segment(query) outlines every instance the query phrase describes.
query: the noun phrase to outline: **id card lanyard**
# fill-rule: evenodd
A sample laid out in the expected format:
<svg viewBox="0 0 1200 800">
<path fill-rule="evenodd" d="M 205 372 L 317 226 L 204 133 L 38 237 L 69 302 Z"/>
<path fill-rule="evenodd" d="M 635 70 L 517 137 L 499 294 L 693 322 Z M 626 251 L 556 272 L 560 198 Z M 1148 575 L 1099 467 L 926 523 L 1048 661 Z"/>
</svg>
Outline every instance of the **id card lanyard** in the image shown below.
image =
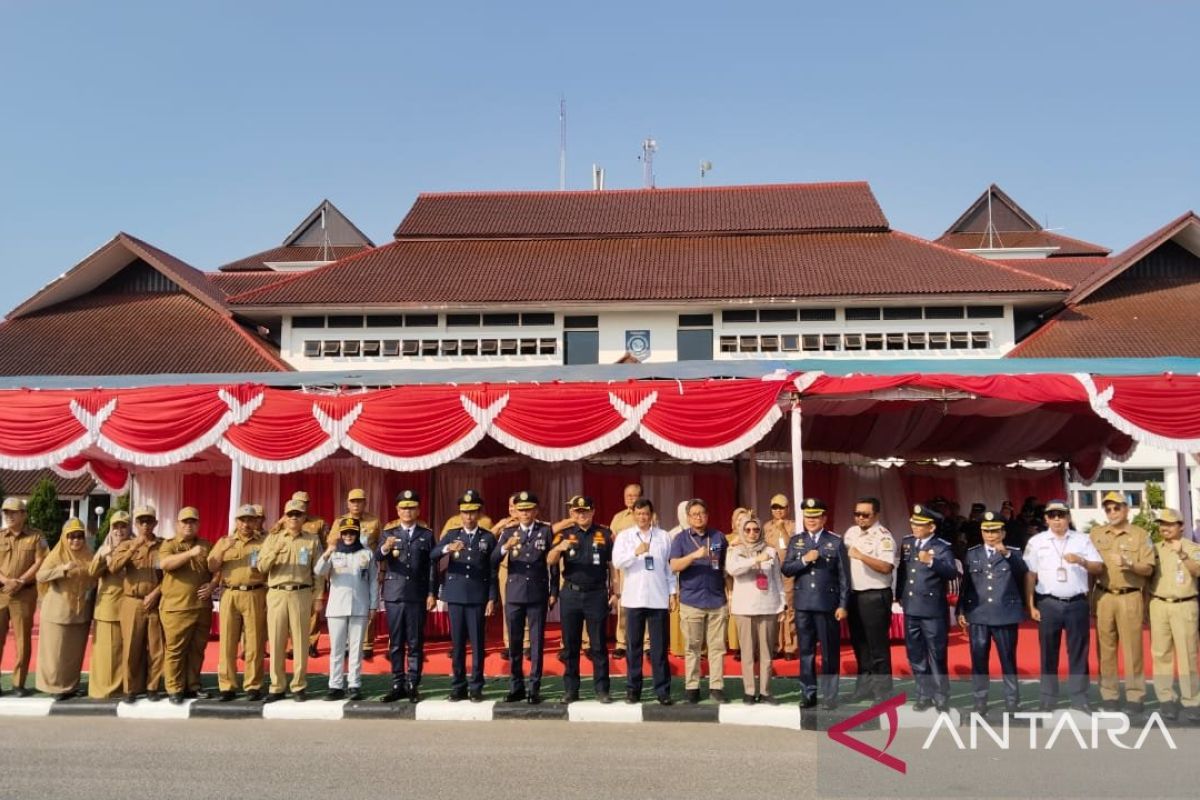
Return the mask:
<svg viewBox="0 0 1200 800">
<path fill-rule="evenodd" d="M 644 557 L 644 566 L 646 571 L 655 571 L 655 565 L 654 556 L 652 555 L 653 533 L 653 528 L 651 528 L 648 539 L 643 539 L 640 529 L 636 532 L 640 541 L 648 546 L 647 554 Z"/>
<path fill-rule="evenodd" d="M 1066 550 L 1069 543 L 1067 540 L 1069 533 L 1064 538 L 1062 547 L 1058 546 L 1057 542 L 1053 543 L 1059 558 L 1059 565 L 1056 571 L 1056 578 L 1057 582 L 1063 583 L 1068 580 L 1068 573 L 1065 561 Z"/>
</svg>

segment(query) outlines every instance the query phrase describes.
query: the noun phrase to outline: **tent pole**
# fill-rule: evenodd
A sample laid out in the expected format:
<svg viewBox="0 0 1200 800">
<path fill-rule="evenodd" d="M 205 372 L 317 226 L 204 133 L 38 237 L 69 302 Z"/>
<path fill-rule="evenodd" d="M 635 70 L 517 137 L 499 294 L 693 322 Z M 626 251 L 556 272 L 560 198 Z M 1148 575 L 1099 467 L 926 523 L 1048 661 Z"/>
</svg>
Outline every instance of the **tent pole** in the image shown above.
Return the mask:
<svg viewBox="0 0 1200 800">
<path fill-rule="evenodd" d="M 1184 534 L 1187 538 L 1195 540 L 1196 533 L 1193 527 L 1194 523 L 1187 454 L 1179 451 L 1176 455 L 1177 481 L 1179 497 L 1179 511 L 1183 518 Z"/>
<path fill-rule="evenodd" d="M 754 509 L 757 513 L 762 514 L 761 510 L 755 508 L 757 503 L 758 491 L 758 481 L 757 458 L 756 447 L 752 446 L 749 451 L 748 478 L 748 490 L 742 499 L 744 507 Z"/>
<path fill-rule="evenodd" d="M 231 461 L 231 471 L 230 494 L 227 531 L 235 530 L 236 522 L 237 510 L 241 503 L 243 480 L 242 469 L 240 465 L 236 462 Z"/>
<path fill-rule="evenodd" d="M 803 498 L 803 458 L 801 428 L 801 414 L 800 403 L 798 399 L 793 401 L 790 415 L 791 437 L 792 475 L 792 508 L 798 508 Z"/>
</svg>

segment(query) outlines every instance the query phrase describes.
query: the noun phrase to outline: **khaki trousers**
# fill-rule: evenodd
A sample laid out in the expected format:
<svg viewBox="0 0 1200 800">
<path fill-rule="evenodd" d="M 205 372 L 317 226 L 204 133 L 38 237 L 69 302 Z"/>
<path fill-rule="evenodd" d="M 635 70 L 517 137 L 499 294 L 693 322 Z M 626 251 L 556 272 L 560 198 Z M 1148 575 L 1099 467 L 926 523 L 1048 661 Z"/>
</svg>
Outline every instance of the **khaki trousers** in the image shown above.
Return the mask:
<svg viewBox="0 0 1200 800">
<path fill-rule="evenodd" d="M 242 591 L 226 588 L 220 598 L 218 683 L 220 692 L 235 691 L 237 683 L 237 663 L 239 642 L 243 646 L 245 665 L 243 689 L 248 692 L 262 689 L 263 679 L 263 663 L 267 630 L 267 592 L 265 588 L 249 591 Z"/>
<path fill-rule="evenodd" d="M 299 645 L 294 648 L 293 675 L 290 687 L 292 692 L 304 691 L 307 685 L 306 672 L 308 654 L 304 645 L 306 628 L 312 610 L 313 592 L 311 588 L 296 590 L 268 589 L 266 601 L 267 611 L 267 623 L 271 661 L 270 672 L 271 681 L 270 692 L 276 694 L 283 693 L 287 687 L 286 656 L 286 645 L 289 636 Z"/>
<path fill-rule="evenodd" d="M 95 699 L 108 699 L 121 695 L 123 683 L 122 669 L 123 653 L 120 623 L 107 621 L 95 620 L 88 681 L 88 696 Z"/>
<path fill-rule="evenodd" d="M 680 603 L 680 620 L 685 646 L 685 690 L 699 689 L 701 674 L 702 653 L 707 645 L 709 669 L 709 689 L 724 689 L 724 660 L 726 645 L 728 615 L 727 607 L 712 609 L 702 609 Z"/>
<path fill-rule="evenodd" d="M 122 687 L 126 695 L 134 695 L 149 691 L 160 691 L 163 673 L 164 653 L 163 633 L 157 608 L 147 611 L 143 608 L 143 599 L 125 596 L 121 599 L 120 620 L 122 647 Z"/>
<path fill-rule="evenodd" d="M 1200 606 L 1195 599 L 1179 603 L 1170 603 L 1152 597 L 1149 603 L 1150 637 L 1155 693 L 1160 703 L 1179 702 L 1186 707 L 1200 707 L 1200 684 L 1197 679 L 1198 629 L 1200 622 Z M 1177 667 L 1180 693 L 1174 692 L 1174 679 Z"/>
<path fill-rule="evenodd" d="M 9 596 L 6 603 L 0 607 L 0 661 L 3 657 L 3 651 L 10 625 L 13 629 L 16 652 L 16 659 L 12 673 L 12 688 L 24 688 L 27 676 L 32 652 L 32 639 L 33 619 L 36 607 L 37 591 L 31 587 L 22 591 L 16 596 Z"/>
<path fill-rule="evenodd" d="M 199 689 L 199 677 L 211 622 L 211 612 L 200 609 L 159 612 L 164 642 L 164 675 L 167 694 L 181 694 L 188 690 Z"/>
<path fill-rule="evenodd" d="M 1145 694 L 1145 675 L 1143 658 L 1142 629 L 1144 610 L 1142 593 L 1137 591 L 1117 595 L 1097 589 L 1100 593 L 1096 609 L 1096 626 L 1101 700 L 1114 701 L 1119 698 L 1119 674 L 1117 650 L 1119 645 L 1124 661 L 1125 687 L 1126 700 L 1131 703 L 1142 702 Z"/>
<path fill-rule="evenodd" d="M 770 682 L 772 670 L 772 659 L 775 652 L 778 614 L 749 616 L 741 615 L 733 615 L 741 648 L 741 665 L 745 696 L 751 696 L 755 694 L 770 695 Z M 755 659 L 759 660 L 758 671 L 758 688 L 755 687 Z"/>
<path fill-rule="evenodd" d="M 777 632 L 778 652 L 785 655 L 796 655 L 798 651 L 798 642 L 796 637 L 795 616 L 793 605 L 793 594 L 794 578 L 784 577 L 785 609 L 778 617 Z"/>
</svg>

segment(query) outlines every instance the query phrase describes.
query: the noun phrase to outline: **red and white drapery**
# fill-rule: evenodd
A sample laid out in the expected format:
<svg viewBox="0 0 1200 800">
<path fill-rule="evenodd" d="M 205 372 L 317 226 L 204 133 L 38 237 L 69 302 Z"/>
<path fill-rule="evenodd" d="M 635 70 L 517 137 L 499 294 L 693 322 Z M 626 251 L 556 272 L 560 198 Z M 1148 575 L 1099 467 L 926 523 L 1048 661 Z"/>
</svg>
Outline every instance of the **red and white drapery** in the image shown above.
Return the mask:
<svg viewBox="0 0 1200 800">
<path fill-rule="evenodd" d="M 728 459 L 762 440 L 777 424 L 790 397 L 799 394 L 806 450 L 856 453 L 870 457 L 955 458 L 1001 464 L 1023 458 L 1068 459 L 1087 477 L 1108 456 L 1123 457 L 1139 441 L 1179 452 L 1200 452 L 1200 377 L 1175 375 L 1116 377 L 1061 374 L 970 376 L 933 374 L 832 376 L 812 372 L 755 379 L 446 385 L 419 385 L 326 396 L 254 385 L 197 385 L 104 390 L 13 390 L 0 392 L 0 467 L 27 470 L 53 467 L 71 475 L 87 471 L 112 489 L 124 488 L 126 467 L 166 468 L 215 447 L 239 466 L 260 473 L 298 472 L 344 449 L 373 466 L 396 471 L 425 470 L 455 460 L 488 436 L 514 451 L 542 461 L 578 460 L 600 453 L 633 434 L 672 458 L 700 462 Z"/>
</svg>

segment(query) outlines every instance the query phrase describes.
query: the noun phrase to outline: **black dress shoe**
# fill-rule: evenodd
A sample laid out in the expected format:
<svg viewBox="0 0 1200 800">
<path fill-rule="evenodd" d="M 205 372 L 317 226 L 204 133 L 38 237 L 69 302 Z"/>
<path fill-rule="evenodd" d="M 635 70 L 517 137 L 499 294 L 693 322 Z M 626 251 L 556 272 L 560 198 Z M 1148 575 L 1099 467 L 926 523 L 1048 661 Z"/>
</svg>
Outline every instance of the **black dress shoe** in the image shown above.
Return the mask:
<svg viewBox="0 0 1200 800">
<path fill-rule="evenodd" d="M 982 716 L 986 716 L 988 712 L 988 704 L 985 702 L 975 702 L 973 708 L 973 712 Z"/>
<path fill-rule="evenodd" d="M 502 660 L 506 661 L 510 661 L 511 657 L 509 652 L 507 648 L 500 651 L 500 656 Z"/>
<path fill-rule="evenodd" d="M 531 658 L 531 649 L 526 647 L 523 651 L 523 656 L 526 660 Z"/>
<path fill-rule="evenodd" d="M 719 704 L 723 704 L 727 702 L 724 692 L 720 689 L 711 689 L 709 695 L 710 699 Z"/>
<path fill-rule="evenodd" d="M 1094 713 L 1097 709 L 1095 705 L 1089 702 L 1082 703 L 1071 703 L 1071 709 L 1085 713 Z"/>
<path fill-rule="evenodd" d="M 596 700 L 602 704 L 609 704 L 612 702 L 612 698 L 608 692 L 596 692 Z"/>
<path fill-rule="evenodd" d="M 319 652 L 318 648 L 316 644 L 311 644 L 308 649 L 308 656 L 311 658 L 315 658 L 319 657 Z"/>
<path fill-rule="evenodd" d="M 482 690 L 474 690 L 469 693 L 470 702 L 478 703 L 483 701 L 483 695 Z"/>
<path fill-rule="evenodd" d="M 345 699 L 346 695 L 345 689 L 335 688 L 328 691 L 325 698 L 328 701 L 339 701 Z"/>
<path fill-rule="evenodd" d="M 1120 710 L 1120 703 L 1116 700 L 1104 700 L 1101 705 L 1102 709 L 1107 712 L 1116 712 Z M 1076 706 L 1073 702 L 1072 707 Z"/>
<path fill-rule="evenodd" d="M 533 705 L 537 705 L 542 702 L 542 698 L 539 691 L 535 690 L 529 694 L 527 700 L 528 704 Z"/>
<path fill-rule="evenodd" d="M 379 702 L 384 703 L 392 703 L 404 698 L 407 694 L 406 690 L 400 686 L 393 686 L 388 692 L 379 699 Z"/>
<path fill-rule="evenodd" d="M 59 701 L 67 701 L 72 699 L 77 696 L 77 691 L 68 691 L 70 692 L 65 692 L 55 695 L 55 699 Z"/>
<path fill-rule="evenodd" d="M 672 698 L 668 695 L 658 695 L 656 699 L 659 704 L 665 706 L 671 706 L 674 702 Z"/>
<path fill-rule="evenodd" d="M 626 690 L 625 701 L 628 704 L 635 704 L 641 702 L 640 695 L 632 690 Z"/>
<path fill-rule="evenodd" d="M 1019 713 L 1020 709 L 1019 703 L 1005 703 L 1005 712 L 1011 714 Z"/>
<path fill-rule="evenodd" d="M 236 693 L 233 691 L 224 691 L 219 694 L 218 700 L 221 702 L 229 702 L 233 701 L 236 697 Z"/>
<path fill-rule="evenodd" d="M 919 698 L 913 705 L 913 710 L 917 712 L 922 712 L 928 710 L 933 705 L 931 700 L 924 698 Z"/>
<path fill-rule="evenodd" d="M 566 663 L 566 655 L 564 651 L 560 649 L 556 654 L 557 660 L 561 663 Z"/>
<path fill-rule="evenodd" d="M 277 693 L 271 693 L 267 694 L 264 700 L 264 703 L 271 703 L 283 700 L 286 695 L 282 691 Z"/>
<path fill-rule="evenodd" d="M 563 704 L 570 704 L 579 701 L 579 696 L 577 691 L 568 691 L 564 693 L 563 700 Z"/>
<path fill-rule="evenodd" d="M 126 694 L 123 698 L 123 702 L 131 704 L 136 702 L 136 695 L 132 694 Z"/>
<path fill-rule="evenodd" d="M 448 698 L 448 702 L 459 702 L 463 700 L 467 699 L 467 693 L 464 691 L 458 691 L 456 692 L 451 692 Z"/>
<path fill-rule="evenodd" d="M 250 702 L 258 702 L 262 701 L 264 696 L 261 690 L 256 689 L 248 692 L 245 699 Z"/>
<path fill-rule="evenodd" d="M 158 691 L 149 691 L 147 694 L 147 699 L 152 702 L 157 702 L 161 700 L 163 695 Z"/>
<path fill-rule="evenodd" d="M 374 648 L 364 648 L 363 653 L 363 658 L 366 660 L 372 660 L 374 657 Z"/>
<path fill-rule="evenodd" d="M 1038 707 L 1038 711 L 1044 713 L 1053 712 L 1057 705 L 1054 701 L 1039 701 Z"/>
<path fill-rule="evenodd" d="M 822 702 L 822 709 L 829 711 L 835 710 L 838 706 L 838 702 L 836 698 L 828 698 Z"/>
<path fill-rule="evenodd" d="M 856 688 L 850 697 L 848 702 L 854 704 L 864 702 L 869 700 L 873 697 L 873 693 L 871 690 L 864 687 Z"/>
<path fill-rule="evenodd" d="M 618 647 L 614 649 L 612 654 L 614 658 L 624 658 L 626 655 L 626 648 Z"/>
<path fill-rule="evenodd" d="M 773 695 L 758 695 L 758 701 L 763 702 L 769 705 L 776 706 L 780 703 L 779 699 Z"/>
<path fill-rule="evenodd" d="M 786 661 L 793 661 L 797 659 L 797 653 L 785 653 L 782 658 Z"/>
<path fill-rule="evenodd" d="M 288 649 L 285 654 L 286 658 L 288 659 L 292 659 L 294 658 L 293 651 L 292 649 Z"/>
<path fill-rule="evenodd" d="M 1125 711 L 1129 714 L 1143 714 L 1145 710 L 1144 702 L 1137 702 L 1125 703 Z"/>
<path fill-rule="evenodd" d="M 685 699 L 688 704 L 697 704 L 700 700 L 700 693 L 698 689 L 687 689 L 685 692 Z"/>
<path fill-rule="evenodd" d="M 949 713 L 950 707 L 948 703 L 944 702 L 935 705 L 935 708 L 938 713 Z"/>
<path fill-rule="evenodd" d="M 1188 722 L 1192 724 L 1200 724 L 1200 708 L 1191 708 L 1186 712 L 1185 717 Z"/>
<path fill-rule="evenodd" d="M 361 702 L 363 699 L 363 694 L 360 688 L 356 687 L 350 691 L 348 695 L 348 700 L 355 702 Z"/>
<path fill-rule="evenodd" d="M 742 703 L 746 705 L 755 705 L 758 701 L 758 695 L 743 695 Z"/>
<path fill-rule="evenodd" d="M 197 692 L 190 690 L 185 690 L 182 694 L 183 699 L 197 699 Z"/>
<path fill-rule="evenodd" d="M 27 698 L 32 696 L 35 694 L 35 690 L 27 687 L 18 687 L 15 692 L 18 697 L 23 698 Z"/>
<path fill-rule="evenodd" d="M 292 699 L 296 702 L 305 702 L 307 699 L 306 690 L 300 690 L 292 693 Z"/>
<path fill-rule="evenodd" d="M 1164 703 L 1161 707 L 1160 712 L 1163 719 L 1169 721 L 1177 721 L 1179 716 L 1180 708 L 1176 703 Z"/>
<path fill-rule="evenodd" d="M 800 703 L 801 708 L 814 708 L 818 702 L 816 696 L 806 696 Z"/>
<path fill-rule="evenodd" d="M 168 697 L 169 702 L 174 705 L 181 705 L 184 703 L 185 699 L 184 695 L 180 693 L 176 693 L 174 694 L 170 694 Z"/>
<path fill-rule="evenodd" d="M 212 699 L 213 693 L 206 689 L 200 688 L 202 689 L 198 689 L 193 693 L 196 699 Z"/>
<path fill-rule="evenodd" d="M 519 702 L 526 699 L 526 692 L 523 688 L 518 690 L 511 690 L 505 695 L 504 702 L 508 703 Z"/>
</svg>

